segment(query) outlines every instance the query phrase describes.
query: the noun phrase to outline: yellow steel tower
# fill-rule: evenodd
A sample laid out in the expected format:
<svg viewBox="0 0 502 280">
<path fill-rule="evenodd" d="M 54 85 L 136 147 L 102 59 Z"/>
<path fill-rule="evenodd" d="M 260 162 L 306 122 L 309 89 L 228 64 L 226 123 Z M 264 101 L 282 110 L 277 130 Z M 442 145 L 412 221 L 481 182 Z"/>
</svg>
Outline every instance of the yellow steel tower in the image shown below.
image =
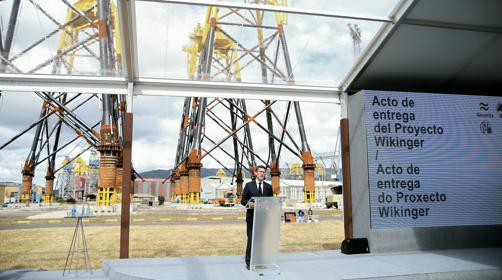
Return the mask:
<svg viewBox="0 0 502 280">
<path fill-rule="evenodd" d="M 79 0 L 74 3 L 72 8 L 68 8 L 67 16 L 64 31 L 61 35 L 58 47 L 58 53 L 71 47 L 78 43 L 79 34 L 83 32 L 89 32 L 95 35 L 100 42 L 100 47 L 106 50 L 99 53 L 102 67 L 102 73 L 106 75 L 113 74 L 115 68 L 120 68 L 121 56 L 121 51 L 119 25 L 116 5 L 112 2 L 108 1 L 90 0 Z M 121 148 L 119 141 L 117 128 L 115 123 L 108 123 L 102 122 L 99 136 L 102 144 L 98 148 L 101 154 L 99 174 L 100 178 L 97 193 L 97 205 L 109 205 L 117 202 L 120 196 L 121 190 L 122 173 L 120 156 Z M 75 56 L 75 50 L 67 55 L 65 60 L 62 60 L 64 66 L 68 69 L 72 69 Z M 109 120 L 109 116 L 113 112 L 106 112 L 102 119 Z M 107 96 L 105 98 L 111 98 Z"/>
<path fill-rule="evenodd" d="M 288 102 L 287 115 L 282 123 L 271 108 L 276 101 L 262 100 L 264 107 L 257 115 L 248 115 L 245 99 L 214 99 L 209 101 L 205 98 L 186 98 L 180 128 L 180 135 L 174 171 L 171 176 L 172 191 L 180 197 L 182 202 L 198 203 L 200 194 L 200 176 L 201 160 L 215 149 L 220 148 L 222 143 L 228 139 L 234 142 L 234 153 L 226 152 L 235 162 L 235 176 L 237 184 L 237 196 L 241 194 L 243 181 L 242 170 L 248 170 L 252 177 L 258 161 L 270 167 L 274 194 L 280 194 L 280 185 L 279 156 L 282 148 L 287 148 L 303 161 L 305 188 L 305 201 L 310 202 L 315 201 L 314 175 L 315 166 L 306 137 L 299 102 Z M 189 79 L 207 81 L 219 80 L 230 82 L 242 82 L 245 75 L 244 69 L 258 72 L 262 83 L 280 83 L 293 85 L 295 82 L 285 36 L 284 27 L 288 22 L 287 14 L 276 12 L 255 11 L 231 8 L 223 8 L 208 6 L 203 24 L 198 24 L 189 36 L 190 44 L 184 47 L 187 57 L 187 74 Z M 263 161 L 254 151 L 249 126 L 252 122 L 267 133 L 270 157 Z M 301 147 L 295 144 L 295 148 L 288 147 L 283 141 L 286 136 L 292 138 L 286 130 L 286 125 L 291 107 L 294 108 L 301 141 Z M 211 141 L 204 129 L 206 116 L 222 127 L 229 134 L 221 141 Z M 224 106 L 230 113 L 230 121 L 225 123 L 221 118 L 213 113 L 213 109 L 219 105 Z M 287 6 L 287 0 L 258 0 L 253 3 L 280 6 Z M 233 27 L 249 30 L 255 35 L 244 32 L 241 40 L 229 30 Z M 259 124 L 256 117 L 265 111 L 267 121 L 266 125 Z M 274 134 L 273 117 L 279 122 L 280 131 L 279 135 Z M 202 148 L 201 143 L 206 138 L 214 147 L 207 149 Z M 237 136 L 239 131 L 244 131 L 241 137 Z M 243 165 L 244 157 L 249 165 Z"/>
<path fill-rule="evenodd" d="M 47 130 L 48 125 L 47 121 L 38 121 L 32 146 L 22 172 L 23 180 L 21 191 L 21 201 L 29 201 L 32 182 L 36 165 L 40 163 L 38 159 L 43 146 L 38 143 L 49 143 L 49 137 L 53 137 L 53 149 L 47 159 L 49 163 L 46 178 L 46 190 L 45 201 L 49 202 L 53 201 L 56 153 L 60 150 L 58 145 L 62 122 L 66 124 L 76 132 L 78 137 L 82 137 L 92 146 L 97 147 L 101 154 L 100 177 L 98 204 L 106 205 L 115 200 L 120 192 L 120 182 L 116 183 L 117 169 L 121 167 L 120 156 L 121 150 L 120 131 L 117 127 L 124 105 L 116 95 L 102 95 L 103 111 L 103 116 L 100 133 L 96 132 L 93 127 L 88 125 L 65 105 L 77 98 L 66 93 L 58 93 L 36 92 L 36 94 L 44 100 L 40 115 L 40 120 L 46 120 L 51 115 L 55 113 L 58 119 L 54 128 L 55 133 L 45 136 L 42 131 Z M 60 24 L 39 5 L 33 2 L 36 8 L 58 25 L 57 29 L 11 59 L 13 60 L 25 53 L 38 44 L 59 31 L 61 32 L 56 55 L 27 72 L 35 73 L 52 63 L 52 74 L 64 73 L 71 74 L 75 71 L 75 59 L 80 51 L 85 51 L 100 62 L 100 75 L 114 75 L 120 71 L 121 52 L 116 5 L 108 0 L 79 0 L 72 3 L 64 1 L 68 8 L 65 22 Z M 92 44 L 99 42 L 99 55 L 94 51 Z"/>
</svg>

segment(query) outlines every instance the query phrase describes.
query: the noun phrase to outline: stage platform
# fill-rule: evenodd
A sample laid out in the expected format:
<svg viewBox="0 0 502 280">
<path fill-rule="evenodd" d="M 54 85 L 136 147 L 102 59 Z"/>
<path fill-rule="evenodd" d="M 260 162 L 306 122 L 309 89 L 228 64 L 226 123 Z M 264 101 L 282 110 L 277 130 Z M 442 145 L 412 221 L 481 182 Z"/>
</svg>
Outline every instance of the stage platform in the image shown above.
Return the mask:
<svg viewBox="0 0 502 280">
<path fill-rule="evenodd" d="M 472 249 L 402 252 L 396 253 L 374 254 L 345 255 L 338 251 L 330 251 L 295 253 L 280 253 L 279 258 L 280 274 L 260 276 L 256 272 L 247 270 L 244 264 L 243 256 L 219 256 L 137 259 L 105 260 L 101 270 L 94 271 L 93 274 L 79 272 L 78 275 L 74 272 L 62 278 L 62 271 L 51 271 L 39 272 L 18 270 L 0 272 L 0 279 L 89 279 L 132 280 L 137 279 L 202 280 L 253 280 L 257 279 L 270 280 L 364 279 L 435 279 L 502 279 L 502 248 L 480 248 Z"/>
<path fill-rule="evenodd" d="M 338 251 L 331 251 L 296 253 L 281 253 L 279 257 L 280 274 L 260 276 L 256 272 L 247 270 L 242 256 L 198 257 L 114 260 L 103 261 L 103 271 L 109 279 L 175 279 L 198 280 L 213 280 L 240 279 L 244 280 L 259 279 L 309 280 L 324 279 L 502 279 L 502 248 L 486 248 L 484 249 L 473 249 L 409 252 L 401 253 L 345 255 Z"/>
</svg>

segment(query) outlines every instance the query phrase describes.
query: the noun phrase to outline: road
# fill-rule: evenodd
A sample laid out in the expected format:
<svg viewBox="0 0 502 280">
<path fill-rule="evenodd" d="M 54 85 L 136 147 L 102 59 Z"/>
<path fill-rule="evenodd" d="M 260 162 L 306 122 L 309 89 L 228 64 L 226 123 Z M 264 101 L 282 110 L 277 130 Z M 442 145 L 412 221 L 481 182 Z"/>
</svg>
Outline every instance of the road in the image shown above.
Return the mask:
<svg viewBox="0 0 502 280">
<path fill-rule="evenodd" d="M 208 209 L 177 209 L 173 207 L 160 207 L 137 208 L 131 216 L 131 226 L 144 225 L 209 224 L 227 224 L 244 223 L 245 217 L 244 209 L 240 207 L 223 208 L 219 207 Z M 0 230 L 66 227 L 75 227 L 75 218 L 64 218 L 65 212 L 70 212 L 72 206 L 64 205 L 65 206 L 36 207 L 13 209 L 2 209 L 0 212 Z M 120 226 L 120 215 L 111 213 L 108 215 L 98 215 L 82 219 L 86 226 Z M 314 209 L 314 219 L 319 220 L 342 220 L 342 212 L 332 209 Z M 285 211 L 296 211 L 293 209 L 285 209 Z"/>
</svg>

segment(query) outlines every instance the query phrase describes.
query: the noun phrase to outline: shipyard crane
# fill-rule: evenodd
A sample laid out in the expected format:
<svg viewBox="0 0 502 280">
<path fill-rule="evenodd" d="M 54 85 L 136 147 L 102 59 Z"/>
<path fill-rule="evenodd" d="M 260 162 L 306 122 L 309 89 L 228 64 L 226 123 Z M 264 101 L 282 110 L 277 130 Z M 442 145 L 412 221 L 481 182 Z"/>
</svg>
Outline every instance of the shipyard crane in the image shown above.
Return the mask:
<svg viewBox="0 0 502 280">
<path fill-rule="evenodd" d="M 347 26 L 349 29 L 350 35 L 352 39 L 353 45 L 353 57 L 355 61 L 361 53 L 361 45 L 360 47 L 361 41 L 361 30 L 357 24 L 352 25 L 351 23 L 348 23 Z"/>
</svg>

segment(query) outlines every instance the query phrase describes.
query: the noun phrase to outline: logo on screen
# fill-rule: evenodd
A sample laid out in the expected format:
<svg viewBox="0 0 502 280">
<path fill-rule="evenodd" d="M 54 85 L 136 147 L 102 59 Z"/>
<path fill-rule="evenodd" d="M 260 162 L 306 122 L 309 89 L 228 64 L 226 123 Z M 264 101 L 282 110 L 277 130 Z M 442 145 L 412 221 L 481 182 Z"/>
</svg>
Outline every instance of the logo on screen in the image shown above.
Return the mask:
<svg viewBox="0 0 502 280">
<path fill-rule="evenodd" d="M 479 109 L 480 111 L 476 113 L 477 118 L 478 117 L 487 118 L 493 118 L 495 114 L 488 112 L 490 108 L 488 102 L 480 102 L 479 105 Z"/>
<path fill-rule="evenodd" d="M 489 122 L 487 121 L 483 121 L 482 123 L 481 121 L 480 128 L 481 132 L 486 135 L 486 134 L 490 134 L 492 133 L 492 129 Z"/>
</svg>

